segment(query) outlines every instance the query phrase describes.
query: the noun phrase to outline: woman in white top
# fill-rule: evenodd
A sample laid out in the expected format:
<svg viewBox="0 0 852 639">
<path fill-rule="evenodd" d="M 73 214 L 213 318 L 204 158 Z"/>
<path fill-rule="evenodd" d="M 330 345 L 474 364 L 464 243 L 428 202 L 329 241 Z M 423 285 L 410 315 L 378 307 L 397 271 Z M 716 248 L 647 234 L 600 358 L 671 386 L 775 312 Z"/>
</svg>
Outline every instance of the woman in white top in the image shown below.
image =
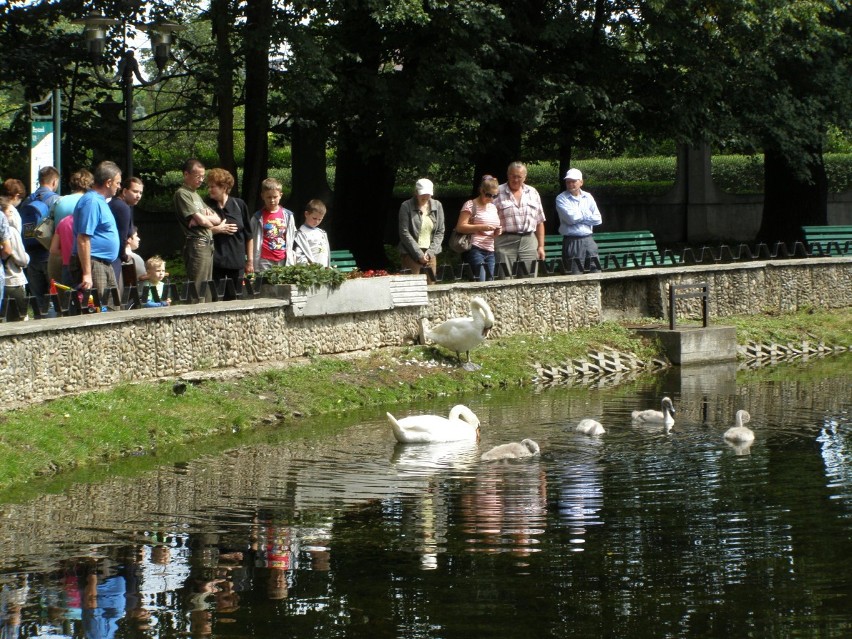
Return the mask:
<svg viewBox="0 0 852 639">
<path fill-rule="evenodd" d="M 462 207 L 455 230 L 460 234 L 471 234 L 472 248 L 464 254 L 465 259 L 470 266 L 474 277 L 479 280 L 493 279 L 495 266 L 495 254 L 494 237 L 501 235 L 502 229 L 497 209 L 493 202 L 498 193 L 499 184 L 496 178 L 486 174 L 481 180 L 478 197 L 468 201 Z"/>
</svg>

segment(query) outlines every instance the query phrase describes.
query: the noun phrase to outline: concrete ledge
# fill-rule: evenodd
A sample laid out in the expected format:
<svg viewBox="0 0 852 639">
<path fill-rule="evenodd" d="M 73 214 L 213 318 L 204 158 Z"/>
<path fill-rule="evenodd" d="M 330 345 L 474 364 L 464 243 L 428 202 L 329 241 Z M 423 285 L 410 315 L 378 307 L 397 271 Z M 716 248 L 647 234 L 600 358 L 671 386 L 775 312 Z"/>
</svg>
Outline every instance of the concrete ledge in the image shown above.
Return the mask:
<svg viewBox="0 0 852 639">
<path fill-rule="evenodd" d="M 659 340 L 669 360 L 674 364 L 680 365 L 732 361 L 736 361 L 737 353 L 736 328 L 731 326 L 709 326 L 705 327 L 691 327 L 672 330 L 668 329 L 655 328 L 637 329 L 637 333 L 646 337 Z"/>
</svg>

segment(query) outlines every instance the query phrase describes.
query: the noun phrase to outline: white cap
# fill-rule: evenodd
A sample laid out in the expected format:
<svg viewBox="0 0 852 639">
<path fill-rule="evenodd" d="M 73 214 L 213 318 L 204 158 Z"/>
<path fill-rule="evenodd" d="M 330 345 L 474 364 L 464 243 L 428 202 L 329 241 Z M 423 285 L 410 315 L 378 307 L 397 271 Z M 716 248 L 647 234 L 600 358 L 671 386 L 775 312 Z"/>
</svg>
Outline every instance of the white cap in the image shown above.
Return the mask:
<svg viewBox="0 0 852 639">
<path fill-rule="evenodd" d="M 573 169 L 568 170 L 563 179 L 563 180 L 582 180 L 582 173 L 577 169 L 571 168 Z"/>
<path fill-rule="evenodd" d="M 434 191 L 432 181 L 424 178 L 420 179 L 416 182 L 416 191 L 417 195 L 433 195 Z"/>
</svg>

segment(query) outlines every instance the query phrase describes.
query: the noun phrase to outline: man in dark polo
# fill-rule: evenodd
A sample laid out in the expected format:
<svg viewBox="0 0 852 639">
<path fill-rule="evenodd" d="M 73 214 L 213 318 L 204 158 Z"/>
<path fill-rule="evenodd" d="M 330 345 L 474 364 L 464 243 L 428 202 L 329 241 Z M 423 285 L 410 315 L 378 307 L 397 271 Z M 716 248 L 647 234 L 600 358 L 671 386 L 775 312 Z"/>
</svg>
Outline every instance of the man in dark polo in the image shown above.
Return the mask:
<svg viewBox="0 0 852 639">
<path fill-rule="evenodd" d="M 187 279 L 194 282 L 199 290 L 202 282 L 212 281 L 213 260 L 214 248 L 211 228 L 220 224 L 221 218 L 206 205 L 196 191 L 205 180 L 205 167 L 198 159 L 191 159 L 186 161 L 183 167 L 183 183 L 174 194 L 173 203 L 177 217 L 185 236 L 185 244 L 183 250 Z M 211 298 L 209 290 L 205 297 L 208 302 Z"/>
</svg>

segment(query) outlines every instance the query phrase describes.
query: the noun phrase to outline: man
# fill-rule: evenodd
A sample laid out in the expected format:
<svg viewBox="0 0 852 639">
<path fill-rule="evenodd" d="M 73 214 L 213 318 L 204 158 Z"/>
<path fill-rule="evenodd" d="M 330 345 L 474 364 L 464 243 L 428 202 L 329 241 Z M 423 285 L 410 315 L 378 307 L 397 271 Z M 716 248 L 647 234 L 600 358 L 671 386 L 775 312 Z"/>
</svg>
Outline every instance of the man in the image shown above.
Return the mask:
<svg viewBox="0 0 852 639">
<path fill-rule="evenodd" d="M 495 202 L 502 227 L 502 234 L 495 238 L 496 263 L 504 263 L 511 273 L 514 262 L 521 261 L 527 263 L 545 259 L 545 214 L 539 193 L 536 189 L 525 184 L 527 169 L 522 162 L 512 162 L 507 168 L 507 183 L 500 186 Z"/>
<path fill-rule="evenodd" d="M 183 255 L 185 262 L 187 279 L 194 282 L 198 289 L 202 282 L 211 281 L 213 276 L 213 264 L 214 248 L 211 228 L 220 224 L 222 220 L 216 213 L 206 206 L 197 192 L 205 177 L 205 167 L 198 159 L 190 159 L 185 162 L 183 169 L 183 183 L 174 194 L 173 203 L 177 217 L 185 236 Z M 211 298 L 209 290 L 205 297 L 208 302 Z"/>
<path fill-rule="evenodd" d="M 25 249 L 31 258 L 26 270 L 26 274 L 31 294 L 36 298 L 42 313 L 48 313 L 50 305 L 49 293 L 50 285 L 48 270 L 49 250 L 31 235 L 38 221 L 33 219 L 24 219 L 22 225 L 22 233 L 25 239 L 24 243 Z M 39 187 L 28 197 L 23 201 L 18 209 L 27 218 L 24 209 L 32 200 L 41 200 L 51 212 L 59 198 L 57 191 L 60 178 L 59 170 L 52 166 L 43 166 L 38 173 Z"/>
<path fill-rule="evenodd" d="M 116 196 L 109 201 L 109 207 L 115 219 L 120 239 L 119 255 L 113 264 L 113 268 L 119 285 L 123 288 L 122 273 L 122 265 L 129 259 L 128 252 L 128 240 L 131 236 L 134 225 L 133 214 L 133 209 L 141 200 L 144 189 L 144 182 L 139 177 L 129 177 L 123 183 Z"/>
<path fill-rule="evenodd" d="M 74 209 L 73 216 L 73 227 L 75 239 L 70 264 L 72 279 L 83 290 L 97 290 L 103 304 L 105 303 L 104 294 L 108 288 L 118 288 L 112 264 L 118 254 L 120 245 L 118 230 L 113 216 L 107 203 L 107 198 L 113 198 L 121 183 L 121 169 L 112 161 L 103 161 L 95 169 L 93 175 L 94 180 L 92 188 L 81 197 Z"/>
<path fill-rule="evenodd" d="M 602 224 L 602 218 L 594 199 L 588 192 L 582 191 L 583 178 L 581 171 L 571 168 L 564 177 L 565 190 L 556 197 L 556 208 L 560 221 L 559 232 L 563 235 L 562 256 L 565 266 L 570 265 L 572 275 L 584 273 L 583 267 L 589 259 L 590 272 L 596 272 L 600 269 L 590 261 L 592 257 L 598 257 L 598 248 L 592 236 L 593 227 Z"/>
</svg>

